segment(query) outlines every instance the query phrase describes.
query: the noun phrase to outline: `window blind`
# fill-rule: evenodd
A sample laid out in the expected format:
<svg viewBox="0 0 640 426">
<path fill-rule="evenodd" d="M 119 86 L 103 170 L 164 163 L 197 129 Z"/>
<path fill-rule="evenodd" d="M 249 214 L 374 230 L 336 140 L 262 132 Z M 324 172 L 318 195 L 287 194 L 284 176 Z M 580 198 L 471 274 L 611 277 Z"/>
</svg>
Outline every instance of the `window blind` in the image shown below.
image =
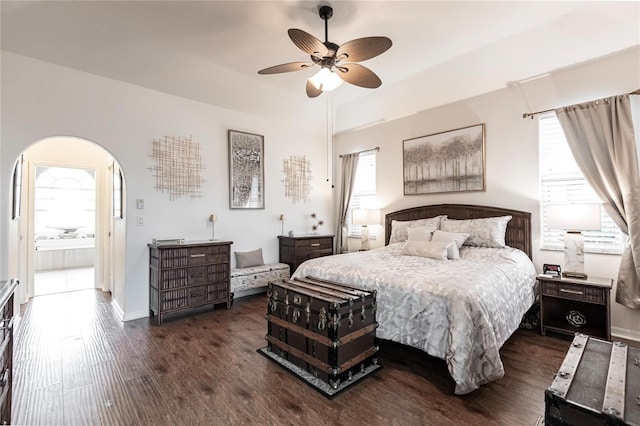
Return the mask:
<svg viewBox="0 0 640 426">
<path fill-rule="evenodd" d="M 585 178 L 574 159 L 561 126 L 554 112 L 539 116 L 539 135 L 541 178 L 542 249 L 559 250 L 564 250 L 564 231 L 558 230 L 550 230 L 547 225 L 547 209 L 549 205 L 555 204 L 578 203 L 602 203 Z M 585 252 L 598 253 L 621 253 L 623 248 L 623 235 L 605 210 L 601 206 L 601 231 L 584 231 Z"/>
<path fill-rule="evenodd" d="M 354 188 L 347 217 L 348 233 L 348 237 L 361 237 L 361 225 L 352 225 L 352 212 L 354 209 L 369 208 L 377 208 L 374 204 L 376 200 L 376 151 L 367 151 L 359 154 L 359 161 L 354 184 Z M 372 233 L 372 240 L 374 236 Z"/>
</svg>

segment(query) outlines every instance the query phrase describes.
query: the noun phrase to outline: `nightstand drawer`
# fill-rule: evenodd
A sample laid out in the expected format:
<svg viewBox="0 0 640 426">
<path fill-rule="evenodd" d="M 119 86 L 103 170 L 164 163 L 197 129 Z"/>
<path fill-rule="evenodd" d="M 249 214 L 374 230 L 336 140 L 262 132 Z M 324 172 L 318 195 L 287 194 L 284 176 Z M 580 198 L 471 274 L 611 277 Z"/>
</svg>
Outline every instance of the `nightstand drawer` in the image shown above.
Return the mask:
<svg viewBox="0 0 640 426">
<path fill-rule="evenodd" d="M 315 238 L 296 240 L 296 252 L 299 253 L 318 251 L 331 250 L 333 249 L 333 237 L 328 237 L 326 238 Z"/>
<path fill-rule="evenodd" d="M 547 295 L 577 300 L 582 300 L 597 303 L 605 303 L 606 299 L 606 290 L 608 289 L 569 283 L 545 281 L 541 281 L 541 292 L 543 295 Z"/>
</svg>

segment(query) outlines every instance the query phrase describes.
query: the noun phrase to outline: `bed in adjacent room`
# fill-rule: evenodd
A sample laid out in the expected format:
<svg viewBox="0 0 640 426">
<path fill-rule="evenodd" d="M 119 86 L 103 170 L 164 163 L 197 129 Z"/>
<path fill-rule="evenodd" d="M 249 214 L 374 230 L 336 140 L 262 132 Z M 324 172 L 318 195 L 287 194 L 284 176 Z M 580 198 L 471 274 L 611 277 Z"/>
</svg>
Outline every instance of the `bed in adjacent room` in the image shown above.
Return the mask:
<svg viewBox="0 0 640 426">
<path fill-rule="evenodd" d="M 502 377 L 504 370 L 498 350 L 518 327 L 523 315 L 534 303 L 536 271 L 531 261 L 531 213 L 492 207 L 447 204 L 413 208 L 387 214 L 385 224 L 386 247 L 313 259 L 305 262 L 294 272 L 294 277 L 310 276 L 349 284 L 377 291 L 378 304 L 377 319 L 380 325 L 377 331 L 377 337 L 418 348 L 431 355 L 445 360 L 455 384 L 455 394 L 467 394 L 483 384 Z"/>
</svg>

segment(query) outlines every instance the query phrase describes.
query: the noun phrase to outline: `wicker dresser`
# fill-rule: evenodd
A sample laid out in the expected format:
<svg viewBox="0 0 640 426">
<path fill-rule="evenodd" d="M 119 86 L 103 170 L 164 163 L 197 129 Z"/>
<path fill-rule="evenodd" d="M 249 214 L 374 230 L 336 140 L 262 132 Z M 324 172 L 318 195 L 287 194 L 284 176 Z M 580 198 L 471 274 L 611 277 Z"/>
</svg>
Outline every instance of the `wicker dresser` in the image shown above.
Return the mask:
<svg viewBox="0 0 640 426">
<path fill-rule="evenodd" d="M 160 325 L 167 315 L 181 313 L 185 314 L 199 312 L 218 304 L 225 303 L 228 309 L 231 305 L 230 278 L 230 241 L 212 241 L 172 245 L 149 245 L 150 253 L 149 277 L 150 281 L 150 315 L 156 315 L 157 324 Z"/>
<path fill-rule="evenodd" d="M 2 368 L 0 372 L 0 424 L 11 424 L 12 389 L 13 375 L 13 336 L 14 314 L 14 295 L 15 289 L 18 284 L 17 280 L 0 281 L 0 313 L 2 314 L 0 332 L 1 343 L 0 346 L 0 365 Z"/>
</svg>

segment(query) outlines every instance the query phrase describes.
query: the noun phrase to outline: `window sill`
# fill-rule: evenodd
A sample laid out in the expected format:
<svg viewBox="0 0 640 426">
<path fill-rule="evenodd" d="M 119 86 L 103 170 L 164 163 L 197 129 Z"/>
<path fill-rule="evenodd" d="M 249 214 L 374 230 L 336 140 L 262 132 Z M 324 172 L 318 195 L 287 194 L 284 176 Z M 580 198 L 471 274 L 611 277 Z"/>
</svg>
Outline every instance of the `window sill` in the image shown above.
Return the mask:
<svg viewBox="0 0 640 426">
<path fill-rule="evenodd" d="M 617 251 L 598 251 L 588 250 L 584 252 L 587 254 L 593 254 L 612 255 L 621 256 L 623 252 Z M 544 247 L 544 246 L 539 249 L 542 251 L 547 251 L 564 252 L 564 248 L 550 247 Z"/>
</svg>

